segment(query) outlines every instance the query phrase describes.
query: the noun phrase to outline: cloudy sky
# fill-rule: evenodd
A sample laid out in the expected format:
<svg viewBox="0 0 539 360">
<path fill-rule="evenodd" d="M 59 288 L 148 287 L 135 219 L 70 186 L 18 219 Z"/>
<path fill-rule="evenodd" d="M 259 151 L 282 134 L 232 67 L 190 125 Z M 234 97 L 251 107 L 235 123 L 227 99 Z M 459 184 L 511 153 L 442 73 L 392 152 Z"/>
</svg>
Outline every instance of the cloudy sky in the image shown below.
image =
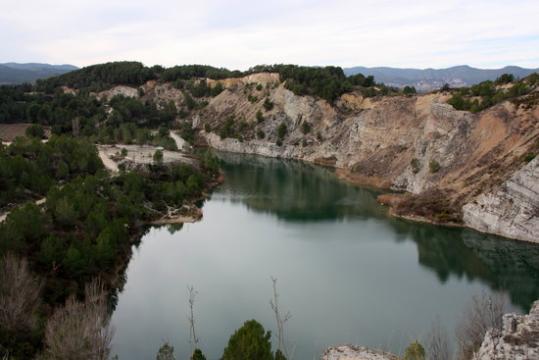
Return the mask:
<svg viewBox="0 0 539 360">
<path fill-rule="evenodd" d="M 428 67 L 444 67 L 462 64 L 490 68 L 511 64 L 529 67 L 539 67 L 539 0 L 491 0 L 487 1 L 379 0 L 274 0 L 258 1 L 222 0 L 4 0 L 0 11 L 0 61 L 66 63 L 81 66 L 115 60 L 138 60 L 148 65 L 166 65 L 199 63 L 245 70 L 254 64 L 291 63 L 310 65 Z"/>
</svg>

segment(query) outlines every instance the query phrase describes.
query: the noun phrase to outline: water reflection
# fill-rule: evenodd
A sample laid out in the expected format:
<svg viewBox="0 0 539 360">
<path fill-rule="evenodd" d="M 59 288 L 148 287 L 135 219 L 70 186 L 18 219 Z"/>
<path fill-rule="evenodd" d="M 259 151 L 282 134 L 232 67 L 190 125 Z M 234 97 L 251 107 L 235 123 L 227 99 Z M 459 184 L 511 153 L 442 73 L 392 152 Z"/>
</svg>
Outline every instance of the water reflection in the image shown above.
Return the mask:
<svg viewBox="0 0 539 360">
<path fill-rule="evenodd" d="M 528 311 L 533 301 L 539 298 L 539 246 L 480 233 L 467 229 L 447 228 L 388 218 L 386 209 L 378 204 L 376 200 L 377 193 L 371 190 L 354 187 L 338 180 L 331 170 L 299 162 L 245 155 L 221 153 L 222 165 L 226 175 L 226 182 L 219 191 L 219 195 L 244 204 L 253 211 L 272 214 L 282 220 L 293 222 L 316 222 L 322 220 L 341 220 L 347 218 L 384 218 L 394 228 L 396 241 L 412 241 L 417 244 L 418 262 L 423 266 L 435 272 L 442 283 L 447 281 L 451 275 L 470 280 L 479 279 L 487 283 L 492 289 L 508 291 L 512 302 L 524 311 Z"/>
<path fill-rule="evenodd" d="M 368 190 L 350 186 L 336 178 L 331 170 L 300 162 L 236 154 L 220 153 L 219 155 L 222 160 L 222 167 L 226 175 L 226 180 L 217 196 L 223 196 L 235 202 L 241 202 L 254 211 L 274 214 L 280 219 L 288 221 L 313 222 L 324 220 L 337 220 L 349 217 L 366 218 L 383 217 L 387 210 L 377 204 L 375 192 Z"/>
<path fill-rule="evenodd" d="M 230 335 L 246 320 L 254 317 L 275 334 L 274 318 L 269 305 L 271 294 L 270 276 L 278 277 L 282 306 L 294 314 L 286 333 L 296 346 L 296 359 L 318 358 L 325 346 L 341 343 L 354 343 L 400 351 L 413 339 L 424 337 L 434 319 L 439 316 L 450 335 L 471 296 L 484 291 L 488 293 L 508 293 L 514 305 L 512 310 L 527 310 L 532 301 L 539 298 L 539 247 L 486 235 L 463 229 L 445 228 L 409 222 L 388 217 L 385 209 L 376 203 L 376 193 L 340 182 L 330 170 L 295 162 L 249 156 L 222 154 L 226 180 L 204 205 L 204 219 L 198 223 L 166 228 L 151 228 L 134 251 L 127 270 L 127 283 L 120 294 L 112 322 L 116 328 L 115 351 L 123 359 L 139 360 L 153 358 L 163 340 L 170 340 L 177 350 L 177 358 L 189 358 L 186 287 L 194 284 L 200 294 L 196 304 L 202 346 L 209 359 L 219 359 Z"/>
<path fill-rule="evenodd" d="M 434 271 L 441 282 L 446 282 L 451 275 L 469 280 L 479 279 L 488 284 L 491 289 L 507 291 L 513 303 L 527 312 L 533 301 L 539 299 L 539 247 L 529 244 L 480 233 L 469 229 L 446 228 L 428 225 L 419 225 L 408 222 L 392 219 L 391 223 L 402 236 L 417 243 L 418 261 L 421 265 Z"/>
</svg>

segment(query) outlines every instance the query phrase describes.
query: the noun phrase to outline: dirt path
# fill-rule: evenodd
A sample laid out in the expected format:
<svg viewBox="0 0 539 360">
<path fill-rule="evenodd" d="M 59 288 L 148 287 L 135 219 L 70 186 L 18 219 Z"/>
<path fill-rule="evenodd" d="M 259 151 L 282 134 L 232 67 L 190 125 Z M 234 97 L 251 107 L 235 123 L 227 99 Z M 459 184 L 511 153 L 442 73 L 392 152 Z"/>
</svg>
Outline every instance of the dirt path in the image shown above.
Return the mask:
<svg viewBox="0 0 539 360">
<path fill-rule="evenodd" d="M 12 210 L 5 212 L 0 214 L 0 223 L 4 222 L 9 214 Z M 44 204 L 46 201 L 46 197 L 44 197 L 40 199 L 35 201 L 34 203 L 39 206 Z"/>
<path fill-rule="evenodd" d="M 114 173 L 120 172 L 119 171 L 118 164 L 108 157 L 106 151 L 102 148 L 98 146 L 98 150 L 99 156 L 103 163 L 106 168 L 110 171 Z"/>
<path fill-rule="evenodd" d="M 181 151 L 185 149 L 183 148 L 189 148 L 190 146 L 187 141 L 186 141 L 181 137 L 179 135 L 172 131 L 170 131 L 170 137 L 175 141 L 177 148 Z"/>
</svg>

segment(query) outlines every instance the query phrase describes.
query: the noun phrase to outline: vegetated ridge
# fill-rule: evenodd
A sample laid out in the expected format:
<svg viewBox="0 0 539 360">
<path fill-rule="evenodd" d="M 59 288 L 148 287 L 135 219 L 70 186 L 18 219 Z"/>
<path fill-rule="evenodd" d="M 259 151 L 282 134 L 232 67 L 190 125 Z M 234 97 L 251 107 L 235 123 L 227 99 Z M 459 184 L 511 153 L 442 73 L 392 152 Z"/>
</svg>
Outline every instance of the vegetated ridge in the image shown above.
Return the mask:
<svg viewBox="0 0 539 360">
<path fill-rule="evenodd" d="M 38 82 L 37 89 L 49 94 L 59 87 L 71 96 L 109 102 L 114 111 L 104 117 L 109 130 L 81 118 L 81 126 L 104 141 L 118 140 L 125 134 L 133 133 L 133 122 L 143 125 L 152 122 L 142 109 L 151 107 L 176 109 L 177 116 L 174 121 L 186 141 L 222 150 L 302 160 L 336 168 L 339 175 L 356 183 L 399 192 L 379 198 L 382 202 L 390 205 L 393 214 L 415 220 L 468 227 L 512 238 L 536 242 L 539 228 L 539 186 L 536 155 L 539 150 L 539 111 L 538 74 L 519 80 L 510 74 L 466 88 L 452 89 L 446 86 L 440 91 L 417 95 L 413 87 L 395 88 L 376 82 L 374 78 L 358 74 L 347 78 L 339 67 L 312 68 L 290 65 L 256 66 L 245 73 L 198 65 L 178 66 L 166 69 L 158 66 L 148 68 L 135 61 L 97 65 Z M 70 131 L 72 122 L 68 121 L 58 131 Z M 161 121 L 155 117 L 154 126 Z"/>
<path fill-rule="evenodd" d="M 503 74 L 511 74 L 517 78 L 523 78 L 533 73 L 538 71 L 538 69 L 533 69 L 523 68 L 516 66 L 508 66 L 497 69 L 481 69 L 463 65 L 441 69 L 425 69 L 403 68 L 381 67 L 352 67 L 343 69 L 346 75 L 353 75 L 359 73 L 366 75 L 372 75 L 379 81 L 383 82 L 388 85 L 400 87 L 409 86 L 413 86 L 421 92 L 426 92 L 442 88 L 446 83 L 453 87 L 462 87 L 474 85 L 481 82 L 490 80 L 493 81 Z"/>
</svg>

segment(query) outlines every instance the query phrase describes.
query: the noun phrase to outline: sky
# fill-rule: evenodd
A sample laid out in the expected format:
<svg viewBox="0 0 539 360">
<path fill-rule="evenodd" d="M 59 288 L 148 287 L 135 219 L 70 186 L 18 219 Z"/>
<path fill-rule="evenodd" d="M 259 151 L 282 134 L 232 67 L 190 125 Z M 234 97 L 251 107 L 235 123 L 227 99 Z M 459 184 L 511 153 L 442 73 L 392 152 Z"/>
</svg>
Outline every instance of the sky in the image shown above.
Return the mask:
<svg viewBox="0 0 539 360">
<path fill-rule="evenodd" d="M 268 0 L 264 1 L 172 0 L 1 0 L 0 25 L 0 62 L 41 62 L 82 66 L 118 60 L 136 60 L 148 65 L 204 64 L 243 70 L 258 64 L 291 63 L 304 65 L 377 66 L 436 68 L 465 64 L 483 68 L 494 68 L 512 65 L 539 67 L 539 0 L 491 0 L 487 1 L 433 0 L 404 1 L 396 0 Z"/>
</svg>

